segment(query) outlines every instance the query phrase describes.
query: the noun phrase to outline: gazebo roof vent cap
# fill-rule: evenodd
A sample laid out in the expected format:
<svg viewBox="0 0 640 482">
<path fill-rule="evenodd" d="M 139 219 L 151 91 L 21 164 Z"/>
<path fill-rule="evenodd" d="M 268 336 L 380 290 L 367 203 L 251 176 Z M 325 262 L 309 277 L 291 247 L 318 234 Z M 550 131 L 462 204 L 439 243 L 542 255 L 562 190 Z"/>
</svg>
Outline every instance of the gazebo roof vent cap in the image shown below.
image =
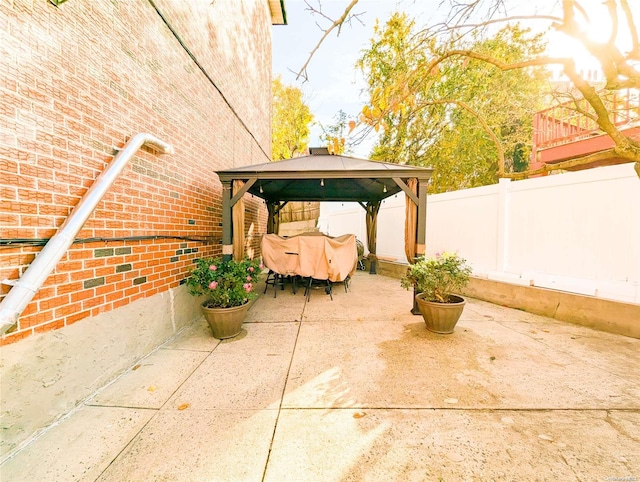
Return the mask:
<svg viewBox="0 0 640 482">
<path fill-rule="evenodd" d="M 309 151 L 310 155 L 330 155 L 329 149 L 326 147 L 309 147 Z"/>
</svg>

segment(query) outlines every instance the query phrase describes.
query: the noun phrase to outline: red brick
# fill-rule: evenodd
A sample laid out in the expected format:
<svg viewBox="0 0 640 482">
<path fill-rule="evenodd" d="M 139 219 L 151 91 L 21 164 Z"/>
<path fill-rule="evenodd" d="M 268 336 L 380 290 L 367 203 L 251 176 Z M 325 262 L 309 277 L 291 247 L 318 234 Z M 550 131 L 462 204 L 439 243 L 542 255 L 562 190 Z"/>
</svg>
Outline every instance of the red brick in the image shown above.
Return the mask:
<svg viewBox="0 0 640 482">
<path fill-rule="evenodd" d="M 105 296 L 99 296 L 83 301 L 82 306 L 83 310 L 84 310 L 104 304 L 105 300 Z"/>
<path fill-rule="evenodd" d="M 50 238 L 111 159 L 112 146 L 122 147 L 133 134 L 148 131 L 176 146 L 175 155 L 160 155 L 151 148 L 140 149 L 80 232 L 79 238 L 161 235 L 221 236 L 220 222 L 221 186 L 211 171 L 230 166 L 231 160 L 244 159 L 243 164 L 267 162 L 270 145 L 270 27 L 268 9 L 261 0 L 253 0 L 261 7 L 242 10 L 244 3 L 228 2 L 225 28 L 237 33 L 224 48 L 203 41 L 222 19 L 193 23 L 192 18 L 209 18 L 210 4 L 194 2 L 164 2 L 163 11 L 213 77 L 236 113 L 222 100 L 216 89 L 201 75 L 172 36 L 167 35 L 154 10 L 141 2 L 96 2 L 63 11 L 47 3 L 19 2 L 10 11 L 12 29 L 3 29 L 9 55 L 0 58 L 0 114 L 3 118 L 0 154 L 0 236 L 8 238 Z M 92 253 L 98 243 L 73 245 L 24 316 L 28 323 L 37 323 L 3 339 L 14 341 L 38 331 L 56 329 L 79 320 L 167 290 L 185 277 L 193 258 L 220 252 L 220 247 L 158 239 L 108 245 L 134 247 L 133 254 L 97 260 Z M 22 269 L 41 248 L 17 248 L 17 260 L 0 252 L 2 272 Z M 256 240 L 265 230 L 266 218 L 264 204 L 247 202 L 247 226 L 253 223 Z M 250 76 L 237 61 L 237 52 L 252 51 L 263 63 L 253 66 Z M 181 256 L 178 264 L 168 261 L 183 244 L 201 251 Z M 104 275 L 105 285 L 84 291 L 83 281 Z M 38 41 L 28 33 L 47 26 L 47 43 Z M 52 307 L 67 295 L 70 303 L 37 313 L 37 306 Z M 116 265 L 134 263 L 130 273 L 114 273 Z M 132 278 L 147 276 L 146 284 L 132 287 Z M 16 54 L 32 60 L 15 67 Z M 50 45 L 73 45 L 78 48 L 57 50 Z M 136 37 L 140 24 L 148 27 L 144 34 Z M 259 17 L 245 19 L 247 10 Z M 196 225 L 187 225 L 187 219 L 196 219 Z M 204 131 L 211 139 L 202 142 Z M 130 53 L 122 58 L 122 49 Z"/>
<path fill-rule="evenodd" d="M 68 326 L 90 316 L 92 312 L 88 311 L 84 311 L 82 312 L 78 312 L 68 316 L 65 319 L 65 324 Z"/>
<path fill-rule="evenodd" d="M 25 338 L 32 334 L 32 330 L 23 330 L 16 332 L 2 335 L 0 342 L 0 346 L 2 346 L 10 344 Z"/>
<path fill-rule="evenodd" d="M 70 281 L 85 280 L 90 279 L 96 277 L 94 276 L 94 272 L 93 268 L 88 270 L 84 270 L 71 273 L 70 274 Z"/>
<path fill-rule="evenodd" d="M 40 311 L 44 311 L 53 309 L 58 308 L 65 305 L 69 303 L 70 298 L 68 294 L 64 294 L 53 298 L 46 299 L 39 301 L 38 308 Z"/>
<path fill-rule="evenodd" d="M 65 317 L 76 313 L 80 311 L 82 307 L 80 302 L 73 303 L 67 304 L 54 310 L 54 316 L 57 318 L 61 317 Z"/>
<path fill-rule="evenodd" d="M 64 320 L 58 320 L 53 322 L 42 324 L 44 325 L 39 325 L 34 327 L 34 332 L 37 333 L 43 333 L 61 328 L 65 326 L 65 324 Z"/>
<path fill-rule="evenodd" d="M 27 307 L 21 314 L 19 318 L 18 326 L 20 330 L 29 328 L 38 324 L 40 324 L 46 321 L 50 321 L 52 312 L 50 311 L 38 310 L 38 302 L 31 302 Z"/>
</svg>

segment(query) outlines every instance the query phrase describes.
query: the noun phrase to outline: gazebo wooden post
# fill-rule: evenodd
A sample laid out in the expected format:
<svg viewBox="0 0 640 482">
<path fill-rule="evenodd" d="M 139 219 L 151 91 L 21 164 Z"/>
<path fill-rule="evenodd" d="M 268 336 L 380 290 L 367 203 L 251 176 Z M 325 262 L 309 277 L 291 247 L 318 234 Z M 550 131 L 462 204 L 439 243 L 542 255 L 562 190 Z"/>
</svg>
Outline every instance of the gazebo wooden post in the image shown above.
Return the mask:
<svg viewBox="0 0 640 482">
<path fill-rule="evenodd" d="M 418 209 L 416 223 L 417 223 L 416 240 L 416 251 L 414 261 L 419 257 L 425 255 L 426 249 L 426 218 L 427 196 L 427 180 L 418 180 Z M 421 314 L 416 301 L 417 289 L 414 284 L 414 290 L 413 305 L 411 311 L 412 314 L 417 315 Z"/>
<path fill-rule="evenodd" d="M 425 256 L 426 236 L 426 221 L 427 199 L 427 180 L 418 180 L 418 196 L 419 200 L 417 218 L 417 235 L 416 256 Z"/>
<path fill-rule="evenodd" d="M 232 208 L 231 204 L 232 192 L 232 181 L 223 181 L 222 184 L 222 252 L 223 260 L 227 261 L 231 260 L 233 253 L 233 246 L 232 241 L 233 237 L 232 226 Z"/>
</svg>

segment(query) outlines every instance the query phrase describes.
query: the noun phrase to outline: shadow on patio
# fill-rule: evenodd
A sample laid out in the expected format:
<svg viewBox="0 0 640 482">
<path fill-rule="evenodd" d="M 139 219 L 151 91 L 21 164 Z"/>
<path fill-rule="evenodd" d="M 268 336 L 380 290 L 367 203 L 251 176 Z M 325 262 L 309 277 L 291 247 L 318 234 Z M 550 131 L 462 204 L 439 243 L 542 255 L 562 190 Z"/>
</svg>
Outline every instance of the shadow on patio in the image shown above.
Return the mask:
<svg viewBox="0 0 640 482">
<path fill-rule="evenodd" d="M 252 481 L 425 480 L 638 480 L 640 473 L 640 341 L 470 299 L 453 336 L 428 333 L 420 317 L 409 314 L 412 294 L 402 289 L 396 279 L 357 272 L 347 294 L 341 285 L 334 286 L 332 302 L 323 290 L 313 291 L 307 303 L 302 292 L 279 291 L 274 299 L 272 288 L 255 302 L 240 337 L 222 342 L 213 339 L 203 319 L 189 326 L 0 467 L 3 480 L 199 480 Z"/>
</svg>

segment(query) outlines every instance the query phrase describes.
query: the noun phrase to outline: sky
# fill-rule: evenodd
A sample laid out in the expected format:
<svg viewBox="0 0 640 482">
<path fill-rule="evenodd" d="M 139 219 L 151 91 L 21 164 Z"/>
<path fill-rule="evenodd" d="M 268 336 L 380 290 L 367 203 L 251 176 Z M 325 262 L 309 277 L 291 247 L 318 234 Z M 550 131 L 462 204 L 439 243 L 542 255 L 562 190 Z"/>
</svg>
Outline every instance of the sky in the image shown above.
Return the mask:
<svg viewBox="0 0 640 482">
<path fill-rule="evenodd" d="M 310 147 L 320 146 L 321 129 L 317 123 L 329 125 L 335 122 L 334 118 L 340 109 L 346 112 L 350 119 L 355 119 L 367 99 L 363 90 L 366 86 L 360 72 L 355 69 L 355 64 L 364 49 L 368 48 L 376 19 L 380 19 L 382 24 L 396 10 L 405 11 L 417 19 L 417 23 L 433 24 L 442 20 L 447 12 L 446 6 L 439 7 L 443 0 L 360 0 L 351 12 L 359 14 L 361 22 L 353 20 L 351 25 L 345 24 L 338 38 L 333 31 L 315 54 L 308 69 L 308 81 L 296 79 L 296 75 L 323 34 L 317 22 L 324 28 L 330 26 L 329 22 L 311 14 L 303 0 L 285 0 L 288 25 L 273 27 L 273 76 L 280 75 L 286 84 L 298 87 L 303 91 L 305 101 L 315 116 L 316 124 L 311 129 Z M 560 4 L 560 0 L 513 0 L 509 2 L 511 13 L 548 13 Z M 321 0 L 323 11 L 332 19 L 338 17 L 348 4 L 349 0 Z M 555 55 L 573 55 L 576 51 L 576 46 L 569 43 L 558 33 L 551 41 Z M 355 149 L 352 156 L 367 158 L 375 140 L 372 136 Z M 583 0 L 582 4 L 590 8 L 602 8 L 602 0 Z M 631 4 L 635 14 L 640 16 L 640 0 L 631 0 Z M 607 31 L 605 26 L 597 24 L 591 30 L 602 33 Z M 595 15 L 592 20 L 596 23 L 606 17 L 606 10 L 603 16 Z M 586 69 L 593 63 L 583 58 Z M 318 0 L 309 0 L 310 5 L 318 6 Z"/>
<path fill-rule="evenodd" d="M 419 2 L 412 0 L 361 0 L 352 12 L 359 13 L 362 23 L 355 21 L 344 26 L 339 37 L 332 34 L 315 54 L 308 69 L 309 80 L 304 83 L 302 78 L 296 80 L 296 75 L 323 34 L 315 22 L 321 20 L 312 16 L 303 0 L 285 0 L 288 25 L 273 27 L 273 76 L 280 74 L 285 83 L 300 88 L 304 94 L 304 100 L 310 107 L 316 121 L 326 125 L 334 123 L 334 117 L 341 108 L 352 118 L 356 118 L 367 98 L 361 92 L 365 85 L 364 80 L 354 67 L 361 51 L 367 47 L 372 36 L 376 18 L 386 19 L 397 9 L 409 11 L 413 13 L 424 12 L 427 4 L 437 4 L 440 0 L 423 0 Z M 322 5 L 323 9 L 329 16 L 338 17 L 349 2 L 345 0 L 323 0 Z M 317 124 L 311 128 L 310 147 L 320 146 L 321 128 Z M 366 157 L 375 139 L 371 139 L 353 151 L 354 157 Z M 325 28 L 330 24 L 325 20 L 321 25 Z M 317 1 L 310 4 L 317 5 Z"/>
</svg>

